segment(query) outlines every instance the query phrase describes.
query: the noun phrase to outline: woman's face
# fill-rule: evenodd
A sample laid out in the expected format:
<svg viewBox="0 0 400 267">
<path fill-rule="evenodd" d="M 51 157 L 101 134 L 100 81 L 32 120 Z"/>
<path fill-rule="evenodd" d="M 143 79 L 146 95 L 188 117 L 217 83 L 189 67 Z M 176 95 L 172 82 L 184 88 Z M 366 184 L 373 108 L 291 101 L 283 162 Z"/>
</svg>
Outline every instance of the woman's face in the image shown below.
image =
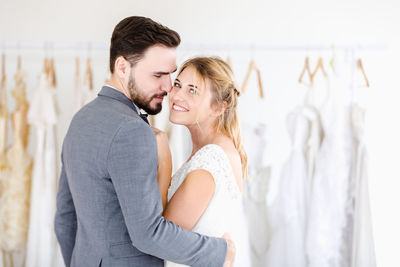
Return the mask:
<svg viewBox="0 0 400 267">
<path fill-rule="evenodd" d="M 196 74 L 195 70 L 191 67 L 187 67 L 181 72 L 175 80 L 171 91 L 169 95 L 170 117 L 170 122 L 187 126 L 196 125 L 212 125 L 218 115 L 217 115 L 212 107 L 212 95 L 210 82 L 207 78 L 205 81 L 200 81 Z"/>
</svg>

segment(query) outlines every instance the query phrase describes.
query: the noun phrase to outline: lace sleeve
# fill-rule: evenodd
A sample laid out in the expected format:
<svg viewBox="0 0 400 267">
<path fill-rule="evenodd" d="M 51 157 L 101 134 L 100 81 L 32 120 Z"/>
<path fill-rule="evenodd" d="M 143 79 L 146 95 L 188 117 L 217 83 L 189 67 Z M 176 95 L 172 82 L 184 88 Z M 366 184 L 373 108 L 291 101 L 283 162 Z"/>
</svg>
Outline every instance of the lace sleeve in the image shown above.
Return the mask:
<svg viewBox="0 0 400 267">
<path fill-rule="evenodd" d="M 232 168 L 228 157 L 224 151 L 220 146 L 214 144 L 210 144 L 205 146 L 192 158 L 188 173 L 194 170 L 202 169 L 207 171 L 213 176 L 216 186 L 216 191 L 219 191 L 221 187 L 226 189 L 232 192 L 236 191 L 235 188 L 236 185 L 234 184 L 235 180 Z"/>
</svg>

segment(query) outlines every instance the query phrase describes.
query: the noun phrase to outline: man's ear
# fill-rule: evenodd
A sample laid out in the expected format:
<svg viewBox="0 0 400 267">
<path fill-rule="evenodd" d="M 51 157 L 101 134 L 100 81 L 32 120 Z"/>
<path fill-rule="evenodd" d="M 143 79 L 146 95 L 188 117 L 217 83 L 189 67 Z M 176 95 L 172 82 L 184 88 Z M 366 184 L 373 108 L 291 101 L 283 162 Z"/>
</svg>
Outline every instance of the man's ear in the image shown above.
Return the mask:
<svg viewBox="0 0 400 267">
<path fill-rule="evenodd" d="M 126 75 L 130 73 L 130 67 L 131 69 L 130 63 L 122 56 L 120 56 L 115 60 L 114 71 L 117 75 L 119 78 L 123 79 L 127 76 Z"/>
<path fill-rule="evenodd" d="M 217 117 L 223 114 L 225 111 L 228 105 L 226 101 L 222 101 L 222 102 L 216 104 L 214 110 L 214 116 Z"/>
</svg>

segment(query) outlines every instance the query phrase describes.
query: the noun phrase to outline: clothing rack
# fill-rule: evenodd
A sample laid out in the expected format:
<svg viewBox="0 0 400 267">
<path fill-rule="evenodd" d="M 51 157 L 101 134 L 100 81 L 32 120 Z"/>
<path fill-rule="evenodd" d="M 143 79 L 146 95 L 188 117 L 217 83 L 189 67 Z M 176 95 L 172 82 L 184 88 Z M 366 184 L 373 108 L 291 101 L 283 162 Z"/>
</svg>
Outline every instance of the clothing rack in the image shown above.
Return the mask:
<svg viewBox="0 0 400 267">
<path fill-rule="evenodd" d="M 184 51 L 197 50 L 238 51 L 266 51 L 270 50 L 281 51 L 316 51 L 339 50 L 349 51 L 353 50 L 362 51 L 380 51 L 388 48 L 387 44 L 337 44 L 277 44 L 255 43 L 183 43 L 177 48 Z M 11 42 L 7 41 L 0 42 L 0 51 L 11 50 L 42 50 L 46 51 L 63 50 L 71 50 L 80 51 L 85 50 L 89 51 L 96 50 L 109 50 L 109 44 L 102 42 L 51 42 L 47 41 L 43 42 L 33 41 L 15 41 Z"/>
</svg>

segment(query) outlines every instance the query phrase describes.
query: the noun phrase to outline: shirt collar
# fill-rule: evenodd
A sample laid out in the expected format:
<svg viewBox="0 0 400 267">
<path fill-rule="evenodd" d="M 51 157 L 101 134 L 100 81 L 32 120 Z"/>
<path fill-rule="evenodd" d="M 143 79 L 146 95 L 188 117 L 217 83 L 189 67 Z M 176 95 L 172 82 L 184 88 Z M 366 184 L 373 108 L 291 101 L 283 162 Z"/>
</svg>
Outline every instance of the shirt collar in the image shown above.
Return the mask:
<svg viewBox="0 0 400 267">
<path fill-rule="evenodd" d="M 109 85 L 104 85 L 98 95 L 100 96 L 104 96 L 112 98 L 117 100 L 127 105 L 133 109 L 137 114 L 140 114 L 140 111 L 138 107 L 128 98 L 121 92 L 117 89 Z"/>
</svg>

